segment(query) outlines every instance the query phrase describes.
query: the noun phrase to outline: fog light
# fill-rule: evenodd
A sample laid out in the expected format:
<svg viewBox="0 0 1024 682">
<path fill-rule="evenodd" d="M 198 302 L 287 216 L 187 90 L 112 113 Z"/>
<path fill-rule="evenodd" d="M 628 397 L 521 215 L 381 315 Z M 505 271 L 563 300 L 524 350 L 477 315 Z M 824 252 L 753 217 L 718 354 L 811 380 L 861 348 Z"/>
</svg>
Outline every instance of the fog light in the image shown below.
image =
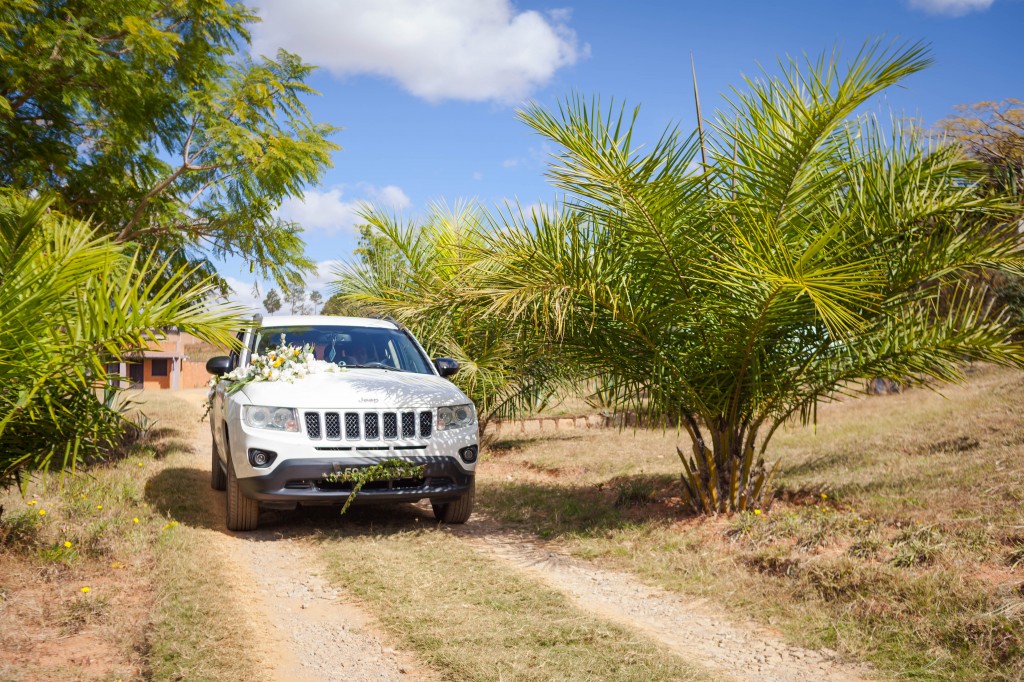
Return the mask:
<svg viewBox="0 0 1024 682">
<path fill-rule="evenodd" d="M 271 451 L 267 451 L 260 449 L 250 449 L 248 453 L 249 463 L 256 468 L 265 468 L 271 465 L 276 458 L 277 454 Z"/>
<path fill-rule="evenodd" d="M 470 464 L 474 463 L 477 459 L 478 453 L 478 447 L 476 444 L 471 446 L 465 447 L 459 450 L 460 457 L 465 463 Z"/>
</svg>

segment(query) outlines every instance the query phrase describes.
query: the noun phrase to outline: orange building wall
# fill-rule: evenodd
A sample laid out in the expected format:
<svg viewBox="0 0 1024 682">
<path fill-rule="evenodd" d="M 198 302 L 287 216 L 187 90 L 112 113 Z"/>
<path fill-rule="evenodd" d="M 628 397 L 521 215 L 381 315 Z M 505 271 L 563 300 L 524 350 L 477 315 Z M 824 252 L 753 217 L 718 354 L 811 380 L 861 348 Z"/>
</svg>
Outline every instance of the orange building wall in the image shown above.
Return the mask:
<svg viewBox="0 0 1024 682">
<path fill-rule="evenodd" d="M 180 341 L 180 335 L 175 334 L 159 341 L 151 341 L 148 345 L 148 350 L 154 352 L 170 354 L 182 353 Z"/>
<path fill-rule="evenodd" d="M 205 361 L 198 361 L 188 360 L 182 362 L 181 385 L 182 389 L 205 387 L 212 375 L 207 372 L 205 368 Z"/>
<path fill-rule="evenodd" d="M 167 376 L 153 376 L 152 371 L 153 360 L 147 358 L 144 362 L 144 374 L 143 389 L 169 389 L 171 385 L 172 360 L 168 359 L 167 362 L 168 371 Z"/>
</svg>

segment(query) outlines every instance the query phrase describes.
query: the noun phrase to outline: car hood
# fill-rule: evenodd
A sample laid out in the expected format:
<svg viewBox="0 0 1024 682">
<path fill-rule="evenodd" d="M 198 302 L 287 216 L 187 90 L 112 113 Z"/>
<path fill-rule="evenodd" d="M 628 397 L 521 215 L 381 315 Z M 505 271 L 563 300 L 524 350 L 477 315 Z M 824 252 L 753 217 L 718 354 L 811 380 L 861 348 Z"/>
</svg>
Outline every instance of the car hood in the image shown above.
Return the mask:
<svg viewBox="0 0 1024 682">
<path fill-rule="evenodd" d="M 384 409 L 425 408 L 469 402 L 468 398 L 451 382 L 439 376 L 377 369 L 345 369 L 338 373 L 316 374 L 291 381 L 254 382 L 247 385 L 241 391 L 249 403 L 254 404 L 311 409 Z"/>
</svg>

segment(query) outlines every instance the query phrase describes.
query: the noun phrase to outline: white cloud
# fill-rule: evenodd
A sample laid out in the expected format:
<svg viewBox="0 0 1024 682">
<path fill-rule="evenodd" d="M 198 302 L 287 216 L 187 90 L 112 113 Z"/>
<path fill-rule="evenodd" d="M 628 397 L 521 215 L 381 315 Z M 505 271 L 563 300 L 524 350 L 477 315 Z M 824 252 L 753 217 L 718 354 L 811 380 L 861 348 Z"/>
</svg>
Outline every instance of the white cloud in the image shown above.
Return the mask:
<svg viewBox="0 0 1024 682">
<path fill-rule="evenodd" d="M 307 231 L 323 231 L 330 235 L 342 230 L 352 230 L 358 219 L 358 212 L 366 200 L 347 201 L 343 200 L 343 191 L 340 186 L 326 191 L 314 190 L 306 191 L 301 198 L 291 197 L 285 200 L 280 208 L 279 213 L 283 219 L 297 222 Z"/>
<path fill-rule="evenodd" d="M 263 20 L 254 30 L 253 53 L 273 55 L 279 47 L 301 55 L 306 61 L 324 67 L 336 75 L 375 74 L 395 79 L 411 93 L 428 100 L 459 99 L 477 101 L 519 102 L 534 88 L 546 83 L 559 68 L 571 65 L 588 53 L 588 46 L 579 46 L 575 32 L 568 27 L 569 12 L 556 10 L 545 16 L 535 11 L 517 11 L 509 0 L 278 0 L 262 0 L 260 11 Z"/>
<path fill-rule="evenodd" d="M 265 313 L 262 306 L 262 298 L 255 295 L 253 289 L 253 282 L 247 282 L 228 276 L 223 277 L 232 290 L 227 298 L 232 303 L 239 304 L 253 312 L 260 312 Z M 266 290 L 261 287 L 260 294 L 265 296 Z"/>
<path fill-rule="evenodd" d="M 910 7 L 923 10 L 929 13 L 951 16 L 961 16 L 974 11 L 981 11 L 987 9 L 993 4 L 994 0 L 909 0 Z"/>
<path fill-rule="evenodd" d="M 354 231 L 355 226 L 361 222 L 358 212 L 371 203 L 398 210 L 408 207 L 411 201 L 401 188 L 394 185 L 388 185 L 380 188 L 366 183 L 360 183 L 356 186 L 362 196 L 350 200 L 345 198 L 346 186 L 336 186 L 326 190 L 307 190 L 302 198 L 288 198 L 283 202 L 279 212 L 281 218 L 299 223 L 307 231 L 321 231 L 331 236 L 341 230 Z"/>
<path fill-rule="evenodd" d="M 376 188 L 370 185 L 360 183 L 359 187 L 376 203 L 400 210 L 408 207 L 410 203 L 409 197 L 398 187 L 394 185 L 389 185 L 382 188 Z"/>
<path fill-rule="evenodd" d="M 343 262 L 341 260 L 333 259 L 331 260 L 321 261 L 316 264 L 317 270 L 316 274 L 307 276 L 306 283 L 306 287 L 307 291 L 319 291 L 322 295 L 325 302 L 329 296 L 328 285 L 333 282 L 337 278 L 333 271 Z"/>
</svg>

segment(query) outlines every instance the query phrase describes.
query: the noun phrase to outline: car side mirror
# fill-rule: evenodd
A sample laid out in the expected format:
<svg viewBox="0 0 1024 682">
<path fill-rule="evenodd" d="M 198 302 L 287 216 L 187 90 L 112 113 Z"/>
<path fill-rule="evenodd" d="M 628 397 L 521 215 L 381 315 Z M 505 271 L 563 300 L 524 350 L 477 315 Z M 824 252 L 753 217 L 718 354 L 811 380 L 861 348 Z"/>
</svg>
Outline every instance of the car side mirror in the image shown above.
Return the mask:
<svg viewBox="0 0 1024 682">
<path fill-rule="evenodd" d="M 435 366 L 439 374 L 443 377 L 447 378 L 456 374 L 460 368 L 458 363 L 454 359 L 448 358 L 440 357 L 433 360 Z"/>
<path fill-rule="evenodd" d="M 232 359 L 228 356 L 216 356 L 209 359 L 206 364 L 206 371 L 216 376 L 221 376 L 232 370 Z"/>
</svg>

